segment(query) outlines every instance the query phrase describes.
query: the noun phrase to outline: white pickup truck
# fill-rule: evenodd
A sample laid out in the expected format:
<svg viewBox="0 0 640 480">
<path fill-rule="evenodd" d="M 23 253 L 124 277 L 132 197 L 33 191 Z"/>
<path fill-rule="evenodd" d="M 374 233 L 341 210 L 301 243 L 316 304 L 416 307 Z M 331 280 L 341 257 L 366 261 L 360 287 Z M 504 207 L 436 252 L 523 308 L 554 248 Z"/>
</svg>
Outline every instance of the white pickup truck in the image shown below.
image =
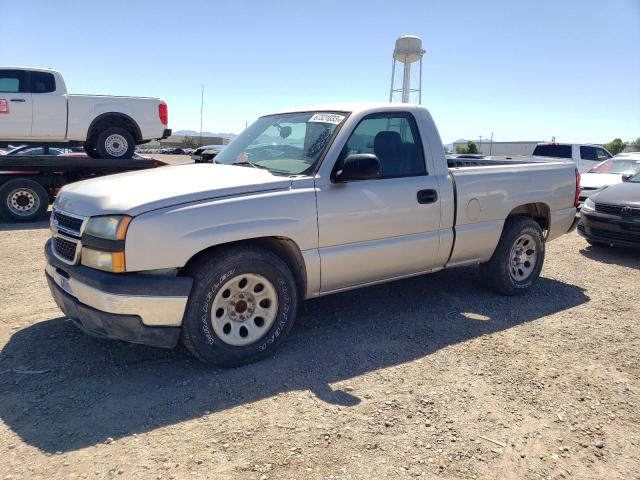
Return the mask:
<svg viewBox="0 0 640 480">
<path fill-rule="evenodd" d="M 57 304 L 83 331 L 96 336 L 171 348 L 181 339 L 193 354 L 207 363 L 226 366 L 244 364 L 266 356 L 279 346 L 293 325 L 300 300 L 462 265 L 480 264 L 483 284 L 509 296 L 525 292 L 534 284 L 544 263 L 545 243 L 575 228 L 579 178 L 574 164 L 566 162 L 500 162 L 452 159 L 447 162 L 436 126 L 426 108 L 404 104 L 348 104 L 299 109 L 261 117 L 221 152 L 212 163 L 171 166 L 143 172 L 119 174 L 65 186 L 57 197 L 51 219 L 52 237 L 46 245 L 46 277 Z"/>
<path fill-rule="evenodd" d="M 578 144 L 554 143 L 542 143 L 537 145 L 533 151 L 532 158 L 534 160 L 561 159 L 574 162 L 581 174 L 587 172 L 600 163 L 612 157 L 611 153 L 602 146 L 589 144 Z"/>
<path fill-rule="evenodd" d="M 172 132 L 167 128 L 168 120 L 167 103 L 158 98 L 76 95 L 68 94 L 62 74 L 54 70 L 19 67 L 0 67 L 0 141 L 24 142 L 29 144 L 68 145 L 83 145 L 88 155 L 94 158 L 131 158 L 136 145 L 155 139 L 167 138 Z"/>
</svg>

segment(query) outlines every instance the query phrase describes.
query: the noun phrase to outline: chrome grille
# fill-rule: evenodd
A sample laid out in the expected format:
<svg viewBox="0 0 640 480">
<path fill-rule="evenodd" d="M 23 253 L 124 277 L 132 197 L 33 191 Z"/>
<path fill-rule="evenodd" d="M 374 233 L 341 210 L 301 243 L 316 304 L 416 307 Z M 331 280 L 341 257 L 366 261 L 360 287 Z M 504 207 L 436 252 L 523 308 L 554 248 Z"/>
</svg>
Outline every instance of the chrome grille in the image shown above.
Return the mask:
<svg viewBox="0 0 640 480">
<path fill-rule="evenodd" d="M 58 229 L 77 236 L 80 236 L 82 231 L 82 227 L 85 220 L 85 217 L 78 216 L 70 214 L 54 209 L 52 213 L 52 225 Z"/>
<path fill-rule="evenodd" d="M 54 251 L 56 255 L 65 260 L 69 262 L 74 263 L 75 262 L 78 245 L 78 243 L 76 242 L 60 236 L 56 236 L 53 238 L 54 246 Z"/>
<path fill-rule="evenodd" d="M 595 208 L 597 212 L 602 213 L 619 216 L 622 216 L 630 218 L 640 218 L 640 208 L 635 208 L 627 206 L 613 205 L 600 203 L 596 203 Z"/>
</svg>

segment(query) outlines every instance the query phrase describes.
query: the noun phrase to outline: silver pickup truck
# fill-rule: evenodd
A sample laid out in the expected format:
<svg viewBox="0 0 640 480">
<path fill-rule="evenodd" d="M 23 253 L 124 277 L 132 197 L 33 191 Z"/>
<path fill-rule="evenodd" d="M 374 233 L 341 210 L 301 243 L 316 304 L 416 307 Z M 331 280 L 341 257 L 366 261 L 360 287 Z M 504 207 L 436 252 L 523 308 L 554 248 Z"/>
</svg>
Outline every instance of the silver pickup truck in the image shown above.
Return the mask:
<svg viewBox="0 0 640 480">
<path fill-rule="evenodd" d="M 545 243 L 573 229 L 580 181 L 573 162 L 532 163 L 445 159 L 438 131 L 426 108 L 404 104 L 350 104 L 307 108 L 262 116 L 217 156 L 214 163 L 173 166 L 88 180 L 65 186 L 56 199 L 51 218 L 52 238 L 46 243 L 46 277 L 57 304 L 75 324 L 90 335 L 170 348 L 181 340 L 194 355 L 207 363 L 224 366 L 245 364 L 267 356 L 282 343 L 294 322 L 301 300 L 462 265 L 479 264 L 484 285 L 511 296 L 527 291 L 539 276 L 545 256 Z"/>
</svg>

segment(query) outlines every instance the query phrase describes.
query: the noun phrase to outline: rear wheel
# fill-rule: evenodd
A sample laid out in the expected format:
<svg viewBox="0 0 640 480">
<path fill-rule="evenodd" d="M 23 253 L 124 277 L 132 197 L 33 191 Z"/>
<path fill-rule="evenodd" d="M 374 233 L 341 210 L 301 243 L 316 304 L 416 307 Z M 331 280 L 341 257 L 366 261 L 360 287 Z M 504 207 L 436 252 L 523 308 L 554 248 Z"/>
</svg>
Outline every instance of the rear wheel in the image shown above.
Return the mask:
<svg viewBox="0 0 640 480">
<path fill-rule="evenodd" d="M 487 286 L 504 295 L 517 295 L 525 293 L 538 279 L 544 262 L 545 246 L 543 233 L 537 222 L 530 218 L 521 216 L 514 216 L 507 219 L 504 226 L 503 232 L 493 255 L 487 263 L 481 264 L 481 276 Z"/>
<path fill-rule="evenodd" d="M 100 158 L 125 159 L 131 158 L 135 149 L 135 141 L 131 133 L 126 129 L 122 127 L 109 127 L 99 133 L 97 137 L 96 148 L 97 153 Z"/>
<path fill-rule="evenodd" d="M 38 183 L 29 179 L 15 179 L 4 184 L 0 190 L 0 212 L 4 218 L 11 221 L 18 222 L 29 222 L 37 220 L 47 211 L 49 203 L 49 197 L 45 189 Z"/>
<path fill-rule="evenodd" d="M 241 246 L 224 250 L 194 268 L 194 283 L 185 314 L 182 339 L 184 345 L 198 358 L 208 364 L 227 367 L 242 365 L 256 361 L 268 356 L 279 347 L 293 325 L 297 309 L 297 291 L 294 278 L 287 264 L 275 254 L 262 248 Z"/>
</svg>

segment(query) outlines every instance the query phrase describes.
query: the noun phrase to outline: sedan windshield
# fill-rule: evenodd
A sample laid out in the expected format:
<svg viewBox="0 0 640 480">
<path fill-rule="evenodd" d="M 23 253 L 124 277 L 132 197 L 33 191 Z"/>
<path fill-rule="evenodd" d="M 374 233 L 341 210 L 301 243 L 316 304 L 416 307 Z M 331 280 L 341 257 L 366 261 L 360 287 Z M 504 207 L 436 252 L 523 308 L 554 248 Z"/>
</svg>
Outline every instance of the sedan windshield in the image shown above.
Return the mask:
<svg viewBox="0 0 640 480">
<path fill-rule="evenodd" d="M 620 160 L 611 159 L 603 162 L 591 169 L 588 173 L 612 174 L 633 175 L 640 173 L 640 160 L 632 160 L 628 159 L 624 160 L 620 159 Z"/>
<path fill-rule="evenodd" d="M 260 118 L 237 137 L 215 159 L 216 163 L 231 165 L 239 165 L 266 169 L 277 175 L 303 175 L 312 173 L 322 154 L 330 143 L 337 128 L 347 116 L 343 112 L 299 112 L 273 115 Z"/>
</svg>

